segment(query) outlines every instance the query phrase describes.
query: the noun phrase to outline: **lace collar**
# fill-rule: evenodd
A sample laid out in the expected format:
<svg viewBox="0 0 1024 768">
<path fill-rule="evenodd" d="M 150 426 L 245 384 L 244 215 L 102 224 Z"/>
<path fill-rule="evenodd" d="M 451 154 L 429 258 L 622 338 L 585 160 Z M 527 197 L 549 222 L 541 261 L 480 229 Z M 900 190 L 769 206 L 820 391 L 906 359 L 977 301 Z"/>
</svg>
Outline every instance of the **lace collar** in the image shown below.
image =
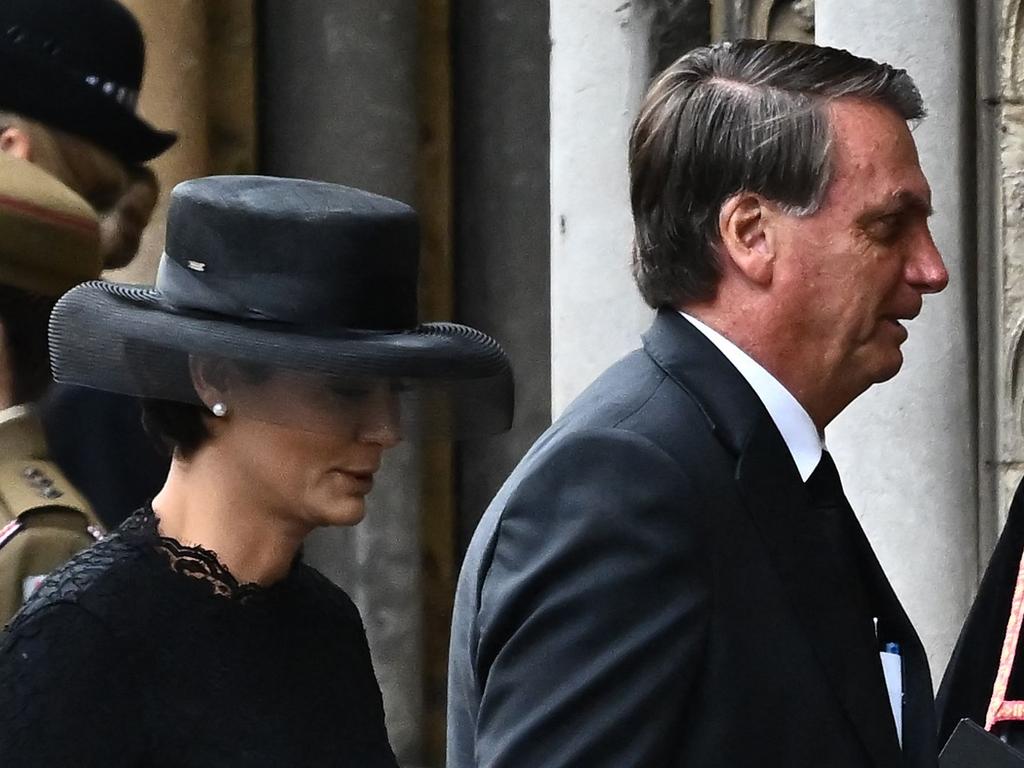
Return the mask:
<svg viewBox="0 0 1024 768">
<path fill-rule="evenodd" d="M 222 562 L 216 552 L 202 546 L 185 544 L 172 537 L 162 535 L 159 530 L 159 520 L 151 506 L 147 505 L 127 520 L 124 527 L 145 533 L 155 549 L 166 561 L 172 572 L 194 579 L 207 585 L 212 593 L 219 597 L 245 602 L 274 592 L 289 579 L 300 559 L 297 557 L 288 576 L 272 585 L 266 586 L 253 582 L 239 582 Z"/>
</svg>

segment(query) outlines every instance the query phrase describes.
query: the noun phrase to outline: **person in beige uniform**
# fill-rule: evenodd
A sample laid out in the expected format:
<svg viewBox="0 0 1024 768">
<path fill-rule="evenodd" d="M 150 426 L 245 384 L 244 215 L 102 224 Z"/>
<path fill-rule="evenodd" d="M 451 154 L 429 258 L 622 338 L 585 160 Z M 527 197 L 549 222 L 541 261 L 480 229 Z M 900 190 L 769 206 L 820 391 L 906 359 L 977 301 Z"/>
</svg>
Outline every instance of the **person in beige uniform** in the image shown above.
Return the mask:
<svg viewBox="0 0 1024 768">
<path fill-rule="evenodd" d="M 49 459 L 43 428 L 32 404 L 41 397 L 49 382 L 46 326 L 52 305 L 59 296 L 79 282 L 97 277 L 101 270 L 100 223 L 92 206 L 53 176 L 28 161 L 0 152 L 0 624 L 10 619 L 43 576 L 101 536 L 101 527 L 88 505 Z"/>
<path fill-rule="evenodd" d="M 123 267 L 134 257 L 158 196 L 156 177 L 143 164 L 170 148 L 177 136 L 150 126 L 135 113 L 146 55 L 139 23 L 118 0 L 5 0 L 0 6 L 0 65 L 7 75 L 0 80 L 0 626 L 6 623 L 43 576 L 98 537 L 101 527 L 85 499 L 58 468 L 58 447 L 77 446 L 79 451 L 97 453 L 95 444 L 84 445 L 80 437 L 62 438 L 82 429 L 102 445 L 115 438 L 96 415 L 79 406 L 51 414 L 50 399 L 40 401 L 50 382 L 46 337 L 48 316 L 56 298 L 76 284 L 98 277 L 103 268 Z"/>
<path fill-rule="evenodd" d="M 144 165 L 174 145 L 175 134 L 152 127 L 135 112 L 145 65 L 145 43 L 138 21 L 119 0 L 5 0 L 0 5 L 0 66 L 14 75 L 0 79 L 0 153 L 29 162 L 58 179 L 88 203 L 98 218 L 99 254 L 104 269 L 124 267 L 136 256 L 142 234 L 157 203 L 159 187 L 153 172 Z M 155 493 L 166 474 L 167 463 L 143 433 L 138 404 L 131 398 L 74 387 L 51 387 L 38 408 L 52 459 L 90 502 L 107 527 L 114 527 L 126 514 Z"/>
</svg>

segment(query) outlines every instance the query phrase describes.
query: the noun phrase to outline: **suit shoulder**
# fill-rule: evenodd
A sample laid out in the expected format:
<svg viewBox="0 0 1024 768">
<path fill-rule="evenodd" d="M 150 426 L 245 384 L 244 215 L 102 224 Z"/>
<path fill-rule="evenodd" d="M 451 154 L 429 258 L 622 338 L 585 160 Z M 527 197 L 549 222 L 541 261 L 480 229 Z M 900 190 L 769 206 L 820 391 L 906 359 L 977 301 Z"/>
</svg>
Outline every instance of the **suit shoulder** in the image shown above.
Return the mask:
<svg viewBox="0 0 1024 768">
<path fill-rule="evenodd" d="M 602 530 L 612 532 L 624 526 L 651 525 L 656 529 L 664 529 L 669 538 L 689 528 L 688 515 L 678 513 L 680 509 L 693 505 L 700 492 L 691 474 L 660 446 L 640 432 L 610 426 L 560 431 L 527 457 L 514 472 L 484 513 L 467 552 L 466 567 L 486 572 L 500 536 L 506 538 L 524 526 L 532 531 L 531 538 L 539 531 L 548 530 L 560 535 L 577 526 L 587 526 L 597 536 Z"/>
<path fill-rule="evenodd" d="M 687 444 L 694 444 L 705 452 L 714 430 L 703 408 L 642 349 L 630 354 L 608 369 L 569 406 L 561 417 L 552 425 L 551 433 L 560 433 L 610 427 L 641 434 L 679 460 L 684 460 Z"/>
<path fill-rule="evenodd" d="M 611 426 L 624 419 L 641 407 L 661 385 L 666 376 L 645 351 L 638 349 L 625 356 L 602 373 L 573 400 L 555 423 L 555 427 L 584 428 L 591 426 Z"/>
</svg>

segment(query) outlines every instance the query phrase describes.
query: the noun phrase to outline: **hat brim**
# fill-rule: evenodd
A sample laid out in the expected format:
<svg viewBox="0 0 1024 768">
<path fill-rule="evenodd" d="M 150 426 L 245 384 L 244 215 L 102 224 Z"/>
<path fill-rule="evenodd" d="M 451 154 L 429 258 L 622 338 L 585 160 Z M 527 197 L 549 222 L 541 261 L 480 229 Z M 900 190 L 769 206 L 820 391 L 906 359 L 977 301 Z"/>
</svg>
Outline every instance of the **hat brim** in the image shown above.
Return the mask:
<svg viewBox="0 0 1024 768">
<path fill-rule="evenodd" d="M 16 113 L 90 140 L 129 165 L 144 163 L 160 155 L 175 143 L 178 134 L 157 129 L 99 90 L 52 64 L 33 56 L 27 56 L 0 45 L 0 67 L 5 71 L 18 73 L 0 80 L 0 109 Z"/>
<path fill-rule="evenodd" d="M 189 357 L 206 357 L 331 377 L 359 377 L 400 382 L 403 390 L 421 398 L 418 417 L 425 426 L 415 430 L 419 434 L 459 438 L 502 432 L 511 426 L 514 386 L 508 358 L 496 341 L 476 329 L 448 323 L 425 324 L 411 330 L 396 332 L 358 331 L 320 333 L 282 324 L 182 313 L 167 305 L 158 290 L 93 280 L 76 287 L 58 301 L 50 320 L 50 352 L 54 380 L 138 397 L 197 402 L 187 369 Z"/>
</svg>

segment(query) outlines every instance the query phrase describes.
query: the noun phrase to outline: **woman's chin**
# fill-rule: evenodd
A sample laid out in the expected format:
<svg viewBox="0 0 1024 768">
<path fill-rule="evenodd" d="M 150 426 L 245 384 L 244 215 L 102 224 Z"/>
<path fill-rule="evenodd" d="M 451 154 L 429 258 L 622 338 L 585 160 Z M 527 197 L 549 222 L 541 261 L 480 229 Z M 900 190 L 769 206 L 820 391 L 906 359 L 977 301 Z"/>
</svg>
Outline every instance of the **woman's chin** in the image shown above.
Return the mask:
<svg viewBox="0 0 1024 768">
<path fill-rule="evenodd" d="M 329 526 L 353 526 L 361 522 L 366 517 L 366 507 L 365 498 L 361 496 L 348 496 L 343 499 L 334 501 L 329 506 L 325 505 L 320 516 L 322 525 Z"/>
</svg>

